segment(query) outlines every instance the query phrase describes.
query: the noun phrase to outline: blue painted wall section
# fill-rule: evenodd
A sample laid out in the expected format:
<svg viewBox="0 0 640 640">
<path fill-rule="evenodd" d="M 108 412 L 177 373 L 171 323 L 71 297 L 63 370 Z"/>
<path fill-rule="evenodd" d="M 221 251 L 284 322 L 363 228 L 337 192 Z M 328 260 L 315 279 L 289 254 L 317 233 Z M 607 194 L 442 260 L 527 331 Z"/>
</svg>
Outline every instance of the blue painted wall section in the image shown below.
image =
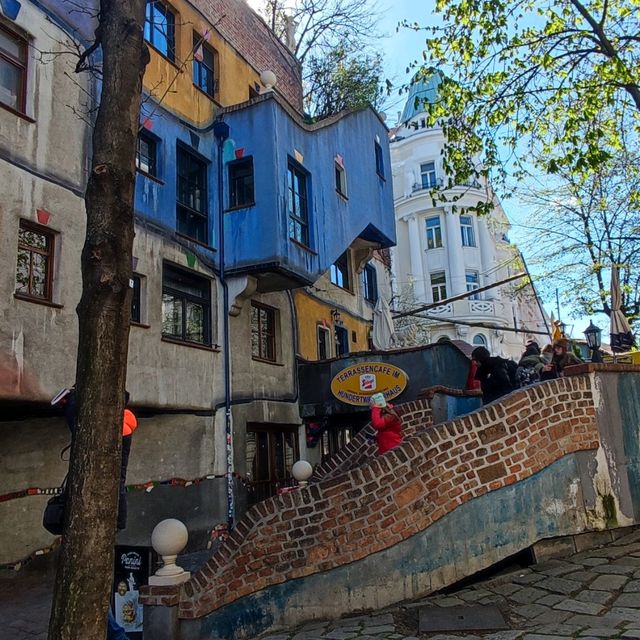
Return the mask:
<svg viewBox="0 0 640 640">
<path fill-rule="evenodd" d="M 580 532 L 584 526 L 582 491 L 572 493 L 570 485 L 578 480 L 578 457 L 569 455 L 537 474 L 519 483 L 484 495 L 461 506 L 424 531 L 391 548 L 354 563 L 326 572 L 281 584 L 244 598 L 213 613 L 201 620 L 181 621 L 185 639 L 206 638 L 251 638 L 265 631 L 296 610 L 303 612 L 303 619 L 313 618 L 314 609 L 326 611 L 331 602 L 335 603 L 337 613 L 378 607 L 434 591 L 513 554 L 541 539 Z M 558 512 L 557 504 L 564 504 L 564 511 Z M 549 508 L 553 508 L 555 517 L 549 517 Z"/>
<path fill-rule="evenodd" d="M 232 271 L 249 271 L 275 265 L 285 272 L 295 274 L 302 284 L 310 284 L 329 268 L 354 240 L 359 237 L 386 247 L 396 244 L 389 156 L 386 128 L 371 109 L 348 114 L 338 119 L 329 119 L 326 125 L 315 125 L 311 131 L 274 99 L 266 99 L 224 115 L 237 148 L 243 148 L 245 156 L 253 156 L 255 183 L 255 206 L 228 212 L 226 220 L 226 240 L 229 258 L 227 268 Z M 289 161 L 297 159 L 298 166 L 308 174 L 310 239 L 308 251 L 289 239 L 287 203 L 287 170 Z M 336 192 L 335 159 L 338 154 L 343 158 L 347 184 L 347 199 Z M 382 179 L 376 172 L 375 145 L 377 141 L 381 144 L 386 175 Z"/>
<path fill-rule="evenodd" d="M 259 287 L 262 291 L 283 289 L 312 283 L 329 268 L 357 237 L 384 247 L 395 245 L 395 234 L 387 130 L 371 109 L 345 115 L 309 129 L 302 124 L 298 116 L 281 106 L 275 98 L 268 97 L 228 111 L 223 117 L 230 127 L 231 139 L 225 148 L 223 177 L 226 269 L 230 273 L 266 273 L 276 277 L 260 279 Z M 157 180 L 142 174 L 137 175 L 135 207 L 139 218 L 153 223 L 206 258 L 215 261 L 219 244 L 217 219 L 219 215 L 217 165 L 218 148 L 211 127 L 197 131 L 159 107 L 147 122 L 147 132 L 157 143 Z M 208 242 L 202 246 L 176 234 L 176 152 L 178 144 L 207 162 L 207 180 Z M 307 249 L 289 239 L 286 174 L 291 159 L 307 174 L 310 240 Z M 229 210 L 228 164 L 241 149 L 244 158 L 253 158 L 255 205 Z M 335 157 L 342 156 L 347 178 L 347 199 L 336 193 Z M 380 142 L 387 175 L 383 180 L 376 172 L 375 142 Z"/>
</svg>

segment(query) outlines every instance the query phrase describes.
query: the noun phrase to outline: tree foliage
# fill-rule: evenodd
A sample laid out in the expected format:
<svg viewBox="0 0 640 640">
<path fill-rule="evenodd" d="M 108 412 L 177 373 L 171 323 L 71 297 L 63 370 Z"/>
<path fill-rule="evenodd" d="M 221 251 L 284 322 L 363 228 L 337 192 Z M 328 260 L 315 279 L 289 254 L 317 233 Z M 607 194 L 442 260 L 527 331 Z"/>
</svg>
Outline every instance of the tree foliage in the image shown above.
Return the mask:
<svg viewBox="0 0 640 640">
<path fill-rule="evenodd" d="M 494 182 L 505 176 L 505 167 L 517 169 L 528 161 L 532 149 L 544 149 L 537 159 L 540 168 L 551 173 L 570 170 L 586 173 L 593 171 L 621 150 L 640 118 L 640 0 L 552 0 L 544 4 L 533 0 L 437 0 L 436 9 L 442 21 L 441 26 L 427 27 L 425 62 L 419 73 L 444 72 L 438 101 L 429 107 L 431 124 L 442 124 L 448 143 L 444 153 L 445 169 L 460 182 L 479 175 L 486 175 L 495 167 Z M 560 147 L 564 153 L 547 160 L 547 153 Z M 410 28 L 422 29 L 419 24 L 404 24 Z"/>
<path fill-rule="evenodd" d="M 314 119 L 321 119 L 346 108 L 359 109 L 369 104 L 378 107 L 385 92 L 382 78 L 382 59 L 374 44 L 380 38 L 378 30 L 379 11 L 375 3 L 367 0 L 266 0 L 259 11 L 280 39 L 289 46 L 302 65 L 303 91 L 303 101 L 306 112 Z"/>
<path fill-rule="evenodd" d="M 561 167 L 552 181 L 546 180 L 544 186 L 533 184 L 518 193 L 520 200 L 532 208 L 528 223 L 528 247 L 533 262 L 542 273 L 542 281 L 560 289 L 564 298 L 581 315 L 599 313 L 610 315 L 610 267 L 615 264 L 619 266 L 622 295 L 622 310 L 632 323 L 640 316 L 640 276 L 637 271 L 640 254 L 640 155 L 627 150 L 600 165 L 586 175 Z"/>
</svg>

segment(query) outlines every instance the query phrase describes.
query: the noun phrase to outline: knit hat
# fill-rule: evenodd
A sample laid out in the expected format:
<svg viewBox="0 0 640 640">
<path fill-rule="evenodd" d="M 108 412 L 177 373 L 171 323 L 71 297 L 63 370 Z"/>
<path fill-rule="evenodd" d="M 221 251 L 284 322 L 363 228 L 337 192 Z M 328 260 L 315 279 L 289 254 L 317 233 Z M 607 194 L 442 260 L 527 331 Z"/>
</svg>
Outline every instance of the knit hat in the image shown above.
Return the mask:
<svg viewBox="0 0 640 640">
<path fill-rule="evenodd" d="M 387 405 L 386 401 L 382 393 L 375 393 L 370 398 L 370 405 L 375 407 L 382 408 L 386 407 Z"/>
<path fill-rule="evenodd" d="M 568 350 L 569 346 L 569 342 L 566 338 L 562 338 L 555 341 L 554 340 L 553 346 L 556 347 L 560 347 L 566 351 Z"/>
<path fill-rule="evenodd" d="M 483 346 L 478 346 L 472 351 L 471 356 L 472 359 L 482 363 L 486 362 L 490 357 L 490 352 Z"/>
</svg>

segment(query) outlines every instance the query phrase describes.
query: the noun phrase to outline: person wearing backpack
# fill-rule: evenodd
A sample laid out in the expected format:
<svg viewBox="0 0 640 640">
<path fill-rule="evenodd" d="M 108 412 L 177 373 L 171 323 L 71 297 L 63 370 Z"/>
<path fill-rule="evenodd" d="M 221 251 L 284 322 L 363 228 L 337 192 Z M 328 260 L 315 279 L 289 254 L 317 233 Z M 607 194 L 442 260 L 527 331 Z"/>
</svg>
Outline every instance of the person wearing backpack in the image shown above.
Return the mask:
<svg viewBox="0 0 640 640">
<path fill-rule="evenodd" d="M 509 393 L 514 389 L 514 385 L 510 379 L 508 361 L 500 357 L 492 357 L 487 349 L 483 346 L 479 346 L 474 349 L 471 355 L 472 360 L 476 361 L 478 366 L 475 377 L 480 381 L 483 400 L 483 404 L 488 404 Z"/>
</svg>

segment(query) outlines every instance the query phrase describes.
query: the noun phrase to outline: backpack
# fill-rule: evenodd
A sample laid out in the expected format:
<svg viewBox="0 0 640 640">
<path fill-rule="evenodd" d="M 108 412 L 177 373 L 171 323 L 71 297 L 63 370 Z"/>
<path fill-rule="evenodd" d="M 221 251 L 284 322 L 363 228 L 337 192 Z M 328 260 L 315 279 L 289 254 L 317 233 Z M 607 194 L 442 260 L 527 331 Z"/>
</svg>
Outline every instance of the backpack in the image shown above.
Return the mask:
<svg viewBox="0 0 640 640">
<path fill-rule="evenodd" d="M 67 479 L 66 476 L 61 487 L 61 492 L 55 495 L 48 500 L 43 516 L 43 527 L 49 532 L 54 535 L 61 535 L 63 532 L 64 524 L 65 510 L 67 499 L 67 489 L 66 485 Z"/>
<path fill-rule="evenodd" d="M 517 373 L 518 367 L 517 363 L 511 359 L 503 359 L 508 375 L 511 385 L 514 390 L 520 387 L 520 383 L 518 379 Z"/>
</svg>

